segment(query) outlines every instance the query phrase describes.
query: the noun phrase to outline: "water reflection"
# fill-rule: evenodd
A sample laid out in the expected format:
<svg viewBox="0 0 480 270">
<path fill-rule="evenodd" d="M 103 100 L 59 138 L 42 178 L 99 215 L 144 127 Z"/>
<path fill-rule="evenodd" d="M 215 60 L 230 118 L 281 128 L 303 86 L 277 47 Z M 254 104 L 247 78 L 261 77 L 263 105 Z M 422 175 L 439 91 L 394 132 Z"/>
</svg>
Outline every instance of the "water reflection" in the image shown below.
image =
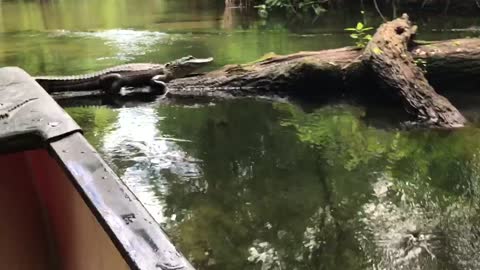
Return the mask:
<svg viewBox="0 0 480 270">
<path fill-rule="evenodd" d="M 428 132 L 379 129 L 369 126 L 363 119 L 366 113 L 362 108 L 345 105 L 325 106 L 308 114 L 289 104 L 242 100 L 192 106 L 152 105 L 114 110 L 104 109 L 92 113 L 74 108 L 68 110 L 90 135 L 92 130 L 103 131 L 101 139 L 89 138 L 108 160 L 181 249 L 199 269 L 475 269 L 480 263 L 475 255 L 479 250 L 480 229 L 478 192 L 480 171 L 478 129 L 471 128 L 453 132 L 432 131 Z"/>
<path fill-rule="evenodd" d="M 373 185 L 374 199 L 370 202 L 364 205 L 361 220 L 365 225 L 365 230 L 357 232 L 357 238 L 370 260 L 374 269 L 438 269 L 439 265 L 437 261 L 438 249 L 441 248 L 442 242 L 438 239 L 439 235 L 435 232 L 435 228 L 439 226 L 440 220 L 431 220 L 425 210 L 414 201 L 409 203 L 405 193 L 399 195 L 401 201 L 397 203 L 391 200 L 391 190 L 394 183 L 387 175 L 381 175 Z"/>
<path fill-rule="evenodd" d="M 175 181 L 171 193 L 166 195 L 169 211 L 180 213 L 181 222 L 170 222 L 165 224 L 174 239 L 200 269 L 255 269 L 256 265 L 263 265 L 264 269 L 273 267 L 293 265 L 297 253 L 302 251 L 304 230 L 309 219 L 318 210 L 318 204 L 325 200 L 323 186 L 318 180 L 314 157 L 308 147 L 303 147 L 295 138 L 295 134 L 281 127 L 277 120 L 281 115 L 268 103 L 261 103 L 249 101 L 219 103 L 215 106 L 204 106 L 196 108 L 170 107 L 158 107 L 158 115 L 165 117 L 161 127 L 163 133 L 190 140 L 192 143 L 178 143 L 181 147 L 203 162 L 199 164 L 203 176 L 198 180 L 207 187 L 204 192 L 200 192 L 191 187 L 189 183 Z"/>
<path fill-rule="evenodd" d="M 187 181 L 200 177 L 201 174 L 197 165 L 198 160 L 189 156 L 177 145 L 177 141 L 189 142 L 185 140 L 177 140 L 162 136 L 156 126 L 161 124 L 162 118 L 157 118 L 153 107 L 139 107 L 128 109 L 119 109 L 117 120 L 112 131 L 106 135 L 100 148 L 105 158 L 115 165 L 119 174 L 122 179 L 142 201 L 149 211 L 159 223 L 165 222 L 166 218 L 173 218 L 173 216 L 165 217 L 163 194 L 170 194 L 164 174 L 172 174 Z"/>
<path fill-rule="evenodd" d="M 324 172 L 337 179 L 332 184 L 339 191 L 338 181 L 351 171 L 356 173 L 349 177 L 363 179 L 364 184 L 370 183 L 367 193 L 373 195 L 366 201 L 359 198 L 340 211 L 347 211 L 352 207 L 357 210 L 353 222 L 358 226 L 355 232 L 355 238 L 363 253 L 365 265 L 360 269 L 475 269 L 479 265 L 477 259 L 472 259 L 472 254 L 478 251 L 478 201 L 470 195 L 475 192 L 479 182 L 478 173 L 478 155 L 480 146 L 476 140 L 469 140 L 478 133 L 479 129 L 467 129 L 455 132 L 401 132 L 393 130 L 387 132 L 369 127 L 358 119 L 364 114 L 356 109 L 348 111 L 348 107 L 344 107 L 340 112 L 338 108 L 323 108 L 309 115 L 292 110 L 293 118 L 284 123 L 295 126 L 299 132 L 299 138 L 316 146 L 330 162 Z M 337 230 L 345 227 L 344 220 L 337 218 L 336 222 L 341 225 Z M 362 208 L 356 208 L 359 201 Z"/>
<path fill-rule="evenodd" d="M 364 230 L 358 231 L 357 238 L 366 254 L 373 269 L 476 269 L 480 264 L 477 256 L 480 246 L 479 235 L 478 204 L 466 201 L 462 197 L 450 198 L 448 206 L 434 198 L 435 194 L 432 190 L 420 188 L 413 183 L 407 189 L 400 192 L 396 189 L 395 179 L 381 176 L 374 185 L 375 198 L 365 205 L 360 215 L 360 220 L 364 225 Z M 412 191 L 417 193 L 421 190 L 425 192 L 423 202 L 408 197 Z M 477 184 L 479 179 L 475 178 Z"/>
</svg>

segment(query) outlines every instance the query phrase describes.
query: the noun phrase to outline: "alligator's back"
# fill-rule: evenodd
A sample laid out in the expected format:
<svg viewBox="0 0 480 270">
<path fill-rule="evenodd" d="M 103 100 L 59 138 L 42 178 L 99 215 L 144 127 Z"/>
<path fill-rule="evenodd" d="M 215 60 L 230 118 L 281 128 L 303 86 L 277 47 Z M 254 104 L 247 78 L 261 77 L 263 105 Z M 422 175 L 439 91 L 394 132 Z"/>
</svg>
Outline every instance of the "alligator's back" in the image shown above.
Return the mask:
<svg viewBox="0 0 480 270">
<path fill-rule="evenodd" d="M 97 72 L 79 75 L 63 76 L 38 76 L 34 79 L 48 92 L 71 91 L 79 91 L 96 90 L 102 88 L 100 82 L 101 77 L 110 74 L 117 73 L 126 77 L 138 77 L 139 82 L 147 82 L 152 76 L 156 75 L 163 70 L 164 65 L 160 64 L 142 63 L 136 63 L 130 64 L 121 65 L 105 69 Z"/>
</svg>

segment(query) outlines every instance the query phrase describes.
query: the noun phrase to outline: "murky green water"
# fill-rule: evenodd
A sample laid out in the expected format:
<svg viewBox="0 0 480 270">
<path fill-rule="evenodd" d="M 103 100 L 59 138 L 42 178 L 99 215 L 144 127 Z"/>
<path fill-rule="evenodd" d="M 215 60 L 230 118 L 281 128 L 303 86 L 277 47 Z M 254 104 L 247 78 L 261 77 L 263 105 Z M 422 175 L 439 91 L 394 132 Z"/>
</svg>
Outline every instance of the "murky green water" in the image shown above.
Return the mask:
<svg viewBox="0 0 480 270">
<path fill-rule="evenodd" d="M 71 107 L 66 109 L 84 129 L 86 137 L 103 155 L 197 268 L 210 270 L 279 269 L 479 269 L 480 235 L 480 147 L 477 102 L 463 103 L 461 108 L 474 123 L 473 127 L 455 131 L 404 131 L 388 119 L 389 109 L 370 110 L 346 104 L 329 104 L 304 110 L 290 104 L 248 100 L 182 105 L 148 103 L 120 108 L 96 107 Z M 45 0 L 41 1 L 0 1 L 0 64 L 17 65 L 34 74 L 72 74 L 96 70 L 118 63 L 145 61 L 162 62 L 190 54 L 201 57 L 215 56 L 214 68 L 225 64 L 249 62 L 269 52 L 284 53 L 340 47 L 351 43 L 342 29 L 352 25 L 361 17 L 356 14 L 338 13 L 319 18 L 316 25 L 287 26 L 280 19 L 266 22 L 223 10 L 223 1 L 114 0 Z M 480 35 L 474 31 L 451 30 L 479 25 L 479 18 L 434 17 L 419 19 L 423 37 L 430 39 Z"/>
<path fill-rule="evenodd" d="M 68 110 L 86 131 L 86 136 L 103 154 L 180 247 L 199 269 L 402 269 L 470 269 L 475 269 L 480 265 L 476 255 L 480 249 L 479 232 L 480 130 L 473 128 L 452 132 L 405 131 L 375 128 L 365 110 L 347 105 L 324 106 L 308 114 L 289 104 L 242 100 L 192 106 L 154 105 L 112 110 L 105 108 L 72 108 Z"/>
</svg>

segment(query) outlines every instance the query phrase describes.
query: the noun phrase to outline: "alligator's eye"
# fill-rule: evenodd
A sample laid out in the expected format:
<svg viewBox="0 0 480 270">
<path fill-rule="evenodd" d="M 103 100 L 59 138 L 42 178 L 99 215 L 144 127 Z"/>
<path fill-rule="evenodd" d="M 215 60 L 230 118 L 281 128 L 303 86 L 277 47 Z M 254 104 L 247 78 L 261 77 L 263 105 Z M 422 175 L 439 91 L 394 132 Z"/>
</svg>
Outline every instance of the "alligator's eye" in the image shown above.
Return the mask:
<svg viewBox="0 0 480 270">
<path fill-rule="evenodd" d="M 189 60 L 196 58 L 190 55 L 186 57 L 188 60 Z"/>
<path fill-rule="evenodd" d="M 164 65 L 166 66 L 164 67 L 168 67 L 172 64 L 168 63 Z"/>
</svg>

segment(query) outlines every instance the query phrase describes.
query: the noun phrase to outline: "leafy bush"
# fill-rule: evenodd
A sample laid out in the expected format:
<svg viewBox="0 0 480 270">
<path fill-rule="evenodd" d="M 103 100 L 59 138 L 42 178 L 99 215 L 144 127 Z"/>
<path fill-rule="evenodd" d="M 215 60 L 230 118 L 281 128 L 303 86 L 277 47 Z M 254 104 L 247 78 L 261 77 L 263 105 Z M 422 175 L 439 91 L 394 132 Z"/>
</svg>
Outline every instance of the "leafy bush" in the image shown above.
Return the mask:
<svg viewBox="0 0 480 270">
<path fill-rule="evenodd" d="M 311 15 L 318 16 L 327 11 L 322 5 L 327 1 L 317 0 L 263 0 L 261 5 L 254 6 L 258 9 L 259 15 L 264 18 L 268 16 L 271 11 L 276 10 L 285 10 L 288 14 L 300 17 Z"/>
</svg>

